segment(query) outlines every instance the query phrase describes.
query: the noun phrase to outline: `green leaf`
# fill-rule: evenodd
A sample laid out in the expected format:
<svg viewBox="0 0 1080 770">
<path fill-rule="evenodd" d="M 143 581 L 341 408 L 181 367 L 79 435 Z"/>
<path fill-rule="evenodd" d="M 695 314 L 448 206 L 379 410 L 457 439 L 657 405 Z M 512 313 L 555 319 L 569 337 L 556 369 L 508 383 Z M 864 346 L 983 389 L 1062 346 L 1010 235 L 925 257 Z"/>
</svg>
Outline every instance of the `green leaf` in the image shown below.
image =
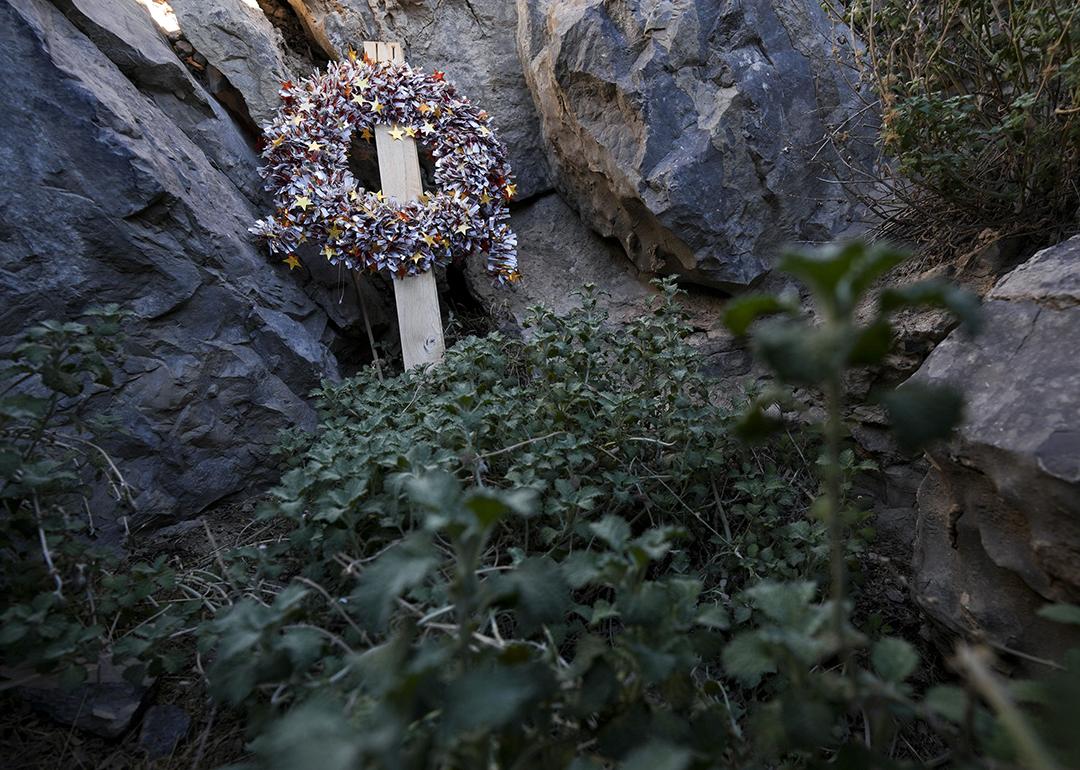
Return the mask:
<svg viewBox="0 0 1080 770">
<path fill-rule="evenodd" d="M 13 394 L 0 398 L 0 415 L 15 419 L 37 420 L 44 416 L 48 411 L 52 399 L 41 397 L 37 397 L 25 394 Z"/>
<path fill-rule="evenodd" d="M 751 598 L 755 606 L 759 609 L 771 620 L 781 625 L 798 625 L 806 615 L 809 606 L 818 591 L 815 583 L 808 581 L 785 583 L 770 581 L 763 581 L 747 589 L 744 593 Z"/>
<path fill-rule="evenodd" d="M 917 451 L 933 441 L 947 439 L 963 418 L 963 400 L 960 394 L 948 386 L 930 385 L 918 382 L 908 382 L 897 389 L 880 396 L 879 400 L 886 408 L 898 444 L 907 451 Z"/>
<path fill-rule="evenodd" d="M 857 333 L 853 344 L 848 354 L 847 364 L 855 366 L 878 364 L 889 351 L 893 342 L 893 329 L 891 323 L 883 318 L 879 318 L 871 324 L 861 329 Z"/>
<path fill-rule="evenodd" d="M 516 666 L 489 666 L 468 671 L 448 686 L 445 695 L 442 729 L 447 736 L 456 736 L 460 733 L 496 729 L 507 725 L 520 723 L 525 717 L 530 707 L 554 688 L 554 680 L 546 666 L 536 663 Z"/>
<path fill-rule="evenodd" d="M 660 740 L 652 740 L 629 754 L 621 766 L 622 770 L 686 770 L 690 765 L 693 757 L 691 750 Z"/>
<path fill-rule="evenodd" d="M 441 560 L 427 533 L 414 533 L 383 554 L 361 574 L 357 585 L 350 598 L 350 602 L 360 622 L 373 631 L 383 631 L 389 620 L 396 599 L 408 590 L 421 584 Z"/>
<path fill-rule="evenodd" d="M 696 620 L 697 623 L 708 628 L 718 630 L 728 630 L 731 626 L 731 619 L 730 614 L 726 608 L 720 605 L 713 605 L 711 606 L 702 608 L 698 613 Z"/>
<path fill-rule="evenodd" d="M 899 683 L 907 679 L 917 668 L 919 661 L 918 655 L 914 648 L 906 641 L 896 638 L 886 638 L 879 641 L 873 646 L 871 654 L 871 662 L 876 673 L 887 682 Z"/>
<path fill-rule="evenodd" d="M 764 674 L 776 672 L 776 666 L 770 655 L 767 647 L 755 631 L 739 633 L 724 649 L 722 655 L 724 666 L 727 673 L 748 687 L 756 687 Z"/>
<path fill-rule="evenodd" d="M 1039 616 L 1057 623 L 1080 625 L 1080 606 L 1063 603 L 1056 603 L 1043 606 L 1038 612 Z"/>
<path fill-rule="evenodd" d="M 981 327 L 982 317 L 979 298 L 974 293 L 939 279 L 931 279 L 903 287 L 886 289 L 880 296 L 879 305 L 882 313 L 890 313 L 902 308 L 917 307 L 940 307 L 948 310 L 957 317 L 970 333 L 977 333 Z"/>
<path fill-rule="evenodd" d="M 753 340 L 753 350 L 777 375 L 781 381 L 795 385 L 818 385 L 840 369 L 854 340 L 842 328 L 811 327 L 791 322 L 772 322 L 757 330 Z"/>
<path fill-rule="evenodd" d="M 738 337 L 744 335 L 755 320 L 764 316 L 780 313 L 794 313 L 798 311 L 797 302 L 772 295 L 756 293 L 743 295 L 731 300 L 725 305 L 723 321 L 729 330 Z"/>
<path fill-rule="evenodd" d="M 967 712 L 968 704 L 967 694 L 959 687 L 947 685 L 940 685 L 931 688 L 927 693 L 924 700 L 928 707 L 945 718 L 957 724 L 963 723 Z"/>
<path fill-rule="evenodd" d="M 623 549 L 630 537 L 631 531 L 629 524 L 622 517 L 615 515 L 607 515 L 600 520 L 589 525 L 589 529 L 599 538 L 614 550 L 619 551 Z"/>
<path fill-rule="evenodd" d="M 520 632 L 527 637 L 544 625 L 561 622 L 570 608 L 570 588 L 558 564 L 547 557 L 529 557 L 513 570 L 500 576 L 495 581 L 499 594 L 515 596 L 516 602 L 516 614 Z"/>
<path fill-rule="evenodd" d="M 296 770 L 300 768 L 317 768 L 321 770 L 355 770 L 360 764 L 364 733 L 355 729 L 345 717 L 343 706 L 329 701 L 317 700 L 300 705 L 278 720 L 269 724 L 252 744 L 252 749 L 261 761 L 260 767 L 270 770 Z"/>
</svg>

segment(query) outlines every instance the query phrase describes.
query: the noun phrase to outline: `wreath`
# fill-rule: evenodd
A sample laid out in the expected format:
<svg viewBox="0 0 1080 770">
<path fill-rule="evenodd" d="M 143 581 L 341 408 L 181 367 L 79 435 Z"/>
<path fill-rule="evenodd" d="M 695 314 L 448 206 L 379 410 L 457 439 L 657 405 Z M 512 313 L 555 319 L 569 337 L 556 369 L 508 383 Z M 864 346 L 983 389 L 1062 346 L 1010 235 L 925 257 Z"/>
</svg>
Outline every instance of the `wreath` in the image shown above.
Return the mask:
<svg viewBox="0 0 1080 770">
<path fill-rule="evenodd" d="M 267 241 L 272 253 L 285 254 L 290 269 L 300 265 L 294 253 L 305 241 L 315 243 L 332 265 L 342 263 L 352 269 L 383 271 L 398 277 L 416 275 L 484 251 L 487 255 L 486 270 L 499 283 L 517 281 L 516 237 L 505 221 L 509 218 L 507 203 L 515 194 L 504 145 L 496 138 L 487 113 L 472 106 L 438 70 L 428 75 L 403 64 L 373 61 L 350 51 L 348 58 L 298 83 L 283 82 L 280 92 L 283 104 L 266 131 L 262 173 L 275 200 L 276 215 L 258 221 L 251 231 Z M 354 136 L 373 142 L 375 125 L 389 125 L 392 139 L 416 138 L 426 144 L 434 161 L 434 180 L 438 190 L 404 204 L 358 186 L 348 166 L 348 152 Z"/>
</svg>

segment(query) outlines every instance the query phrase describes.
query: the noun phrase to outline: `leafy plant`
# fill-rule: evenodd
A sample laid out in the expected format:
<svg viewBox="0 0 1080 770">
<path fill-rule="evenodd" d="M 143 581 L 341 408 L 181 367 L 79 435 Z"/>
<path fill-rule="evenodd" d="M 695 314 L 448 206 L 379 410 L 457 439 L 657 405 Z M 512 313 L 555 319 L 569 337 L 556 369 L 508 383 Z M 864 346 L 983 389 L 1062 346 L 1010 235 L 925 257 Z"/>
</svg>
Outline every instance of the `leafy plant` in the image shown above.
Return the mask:
<svg viewBox="0 0 1080 770">
<path fill-rule="evenodd" d="M 1050 0 L 831 0 L 825 4 L 851 31 L 859 74 L 880 100 L 881 123 L 880 146 L 888 160 L 877 169 L 888 188 L 888 199 L 875 203 L 891 221 L 895 204 L 907 209 L 915 227 L 938 238 L 961 227 L 969 240 L 985 227 L 1005 235 L 1024 234 L 1044 241 L 1076 226 L 1080 194 L 1076 181 L 1080 173 L 1080 12 L 1075 3 Z"/>
<path fill-rule="evenodd" d="M 138 681 L 147 673 L 178 669 L 185 661 L 160 642 L 180 627 L 185 614 L 183 603 L 160 610 L 152 597 L 170 593 L 176 578 L 162 557 L 151 563 L 126 563 L 115 550 L 96 543 L 92 482 L 101 479 L 123 511 L 133 497 L 120 471 L 95 437 L 108 423 L 99 417 L 83 418 L 89 398 L 112 387 L 112 363 L 124 315 L 116 306 L 89 311 L 85 323 L 46 321 L 29 328 L 0 371 L 0 381 L 7 383 L 0 395 L 0 637 L 0 653 L 8 664 L 39 673 L 58 672 L 66 685 L 79 684 L 102 656 L 117 663 L 140 660 L 127 674 Z"/>
</svg>

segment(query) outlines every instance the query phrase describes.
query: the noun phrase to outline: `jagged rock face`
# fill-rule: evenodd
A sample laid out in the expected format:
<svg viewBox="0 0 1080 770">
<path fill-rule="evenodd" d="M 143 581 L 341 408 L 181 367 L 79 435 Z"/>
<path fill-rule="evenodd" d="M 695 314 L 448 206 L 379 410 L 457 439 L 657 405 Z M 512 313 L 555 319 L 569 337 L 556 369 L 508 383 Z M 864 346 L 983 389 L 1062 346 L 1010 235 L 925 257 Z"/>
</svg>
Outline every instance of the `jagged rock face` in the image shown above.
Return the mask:
<svg viewBox="0 0 1080 770">
<path fill-rule="evenodd" d="M 953 384 L 967 395 L 967 418 L 951 445 L 932 455 L 934 467 L 920 489 L 914 582 L 917 599 L 935 619 L 960 633 L 980 632 L 1005 645 L 1039 655 L 1055 656 L 1080 643 L 1078 631 L 1035 618 L 1034 612 L 1046 602 L 1080 602 L 1080 359 L 1073 353 L 1080 349 L 1080 236 L 1039 253 L 1005 277 L 990 292 L 985 303 L 986 327 L 974 341 L 954 332 L 930 356 L 914 379 L 926 382 Z"/>
<path fill-rule="evenodd" d="M 641 271 L 679 273 L 696 282 L 721 288 L 744 286 L 761 276 L 784 243 L 825 240 L 848 227 L 852 208 L 837 198 L 837 188 L 819 180 L 829 174 L 812 157 L 823 144 L 827 125 L 837 125 L 863 108 L 826 47 L 832 36 L 816 0 L 747 0 L 743 2 L 634 0 L 517 0 L 520 51 L 559 188 L 593 228 L 603 235 L 617 237 Z"/>
<path fill-rule="evenodd" d="M 282 35 L 272 24 L 256 3 L 239 0 L 170 0 L 181 30 L 195 48 L 241 95 L 251 117 L 260 127 L 271 120 L 280 106 L 279 92 L 283 81 L 305 74 L 305 63 L 287 53 Z"/>
<path fill-rule="evenodd" d="M 537 116 L 521 69 L 516 46 L 516 13 L 513 0 L 387 0 L 377 4 L 362 0 L 288 0 L 313 39 L 332 57 L 339 57 L 350 47 L 359 49 L 365 40 L 381 40 L 402 42 L 408 62 L 419 68 L 443 70 L 462 93 L 491 114 L 500 138 L 506 145 L 522 199 L 544 192 L 552 187 L 541 143 Z"/>
<path fill-rule="evenodd" d="M 604 294 L 598 298 L 600 303 L 615 322 L 625 321 L 645 311 L 650 297 L 657 293 L 647 282 L 638 278 L 616 244 L 599 239 L 553 191 L 514 210 L 510 224 L 519 238 L 519 264 L 523 278 L 511 288 L 493 286 L 480 260 L 471 262 L 465 267 L 469 291 L 497 316 L 510 322 L 512 327 L 521 325 L 533 305 L 542 304 L 561 314 L 581 303 L 573 292 L 587 283 L 595 284 Z"/>
<path fill-rule="evenodd" d="M 286 274 L 271 267 L 245 231 L 256 216 L 257 184 L 255 155 L 223 110 L 192 78 L 139 5 L 104 0 L 13 0 L 0 4 L 0 65 L 13 74 L 0 97 L 0 110 L 8 117 L 0 144 L 0 164 L 6 177 L 0 195 L 0 345 L 8 345 L 27 323 L 49 317 L 71 318 L 90 305 L 116 302 L 131 312 L 116 396 L 95 396 L 118 417 L 123 427 L 107 445 L 138 494 L 138 515 L 193 515 L 223 497 L 270 479 L 273 470 L 265 461 L 280 428 L 314 423 L 314 414 L 302 397 L 323 377 L 336 375 L 336 364 L 320 340 L 327 331 L 327 318 Z"/>
</svg>

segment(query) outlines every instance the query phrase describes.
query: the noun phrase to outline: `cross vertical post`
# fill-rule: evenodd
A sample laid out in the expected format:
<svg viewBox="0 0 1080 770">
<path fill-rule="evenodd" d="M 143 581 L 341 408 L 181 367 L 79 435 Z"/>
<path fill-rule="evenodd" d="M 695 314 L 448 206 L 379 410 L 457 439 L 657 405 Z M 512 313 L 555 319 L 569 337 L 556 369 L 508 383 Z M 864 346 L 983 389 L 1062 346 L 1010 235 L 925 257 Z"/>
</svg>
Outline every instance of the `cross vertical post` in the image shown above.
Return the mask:
<svg viewBox="0 0 1080 770">
<path fill-rule="evenodd" d="M 437 362 L 443 357 L 445 346 L 438 296 L 434 272 L 430 270 L 419 275 L 393 279 L 401 345 L 405 369 Z M 391 137 L 392 126 L 378 125 L 375 129 L 375 138 L 382 189 L 386 196 L 397 199 L 402 203 L 418 199 L 423 193 L 418 153 L 415 140 L 407 137 L 396 140 Z M 403 48 L 399 43 L 375 42 L 364 42 L 364 53 L 373 61 L 404 62 Z"/>
</svg>

